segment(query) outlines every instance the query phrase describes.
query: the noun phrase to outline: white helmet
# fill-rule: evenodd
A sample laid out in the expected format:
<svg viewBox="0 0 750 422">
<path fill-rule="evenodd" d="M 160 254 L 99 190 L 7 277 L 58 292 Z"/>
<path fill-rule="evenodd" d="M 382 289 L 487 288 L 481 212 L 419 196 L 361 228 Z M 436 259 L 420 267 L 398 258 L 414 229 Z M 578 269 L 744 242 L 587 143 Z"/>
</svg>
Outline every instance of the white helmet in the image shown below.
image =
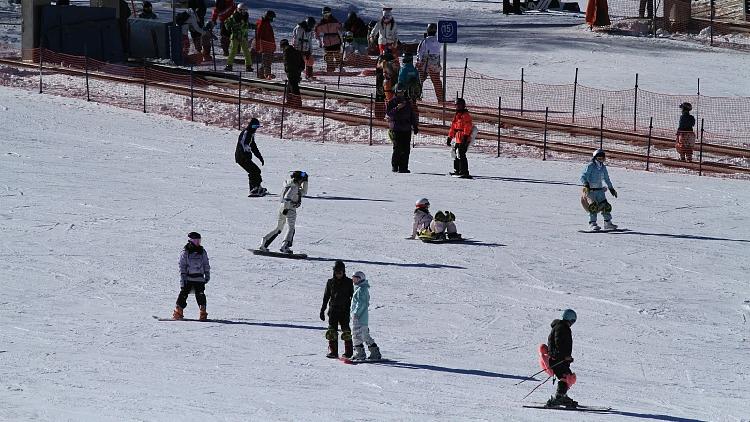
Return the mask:
<svg viewBox="0 0 750 422">
<path fill-rule="evenodd" d="M 239 3 L 236 9 L 242 11 L 247 11 L 249 10 L 247 5 L 243 3 Z"/>
<path fill-rule="evenodd" d="M 430 204 L 428 199 L 427 198 L 423 198 L 419 200 L 415 203 L 416 208 L 429 208 Z"/>
</svg>

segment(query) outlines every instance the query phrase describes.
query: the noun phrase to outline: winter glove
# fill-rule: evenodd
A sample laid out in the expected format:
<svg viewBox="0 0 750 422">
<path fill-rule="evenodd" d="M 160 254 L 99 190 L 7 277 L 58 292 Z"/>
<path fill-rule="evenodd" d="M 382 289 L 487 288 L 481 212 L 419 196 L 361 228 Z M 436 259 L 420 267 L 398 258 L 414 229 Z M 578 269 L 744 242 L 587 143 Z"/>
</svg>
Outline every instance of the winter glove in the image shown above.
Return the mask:
<svg viewBox="0 0 750 422">
<path fill-rule="evenodd" d="M 281 214 L 286 216 L 288 214 L 289 210 L 290 209 L 285 209 L 281 212 L 283 213 Z"/>
<path fill-rule="evenodd" d="M 586 196 L 590 191 L 590 187 L 589 183 L 585 183 L 583 187 L 583 192 Z"/>
<path fill-rule="evenodd" d="M 569 356 L 565 358 L 564 361 L 571 363 L 574 361 L 574 360 L 572 356 Z"/>
<path fill-rule="evenodd" d="M 210 274 L 209 272 L 205 272 L 204 275 L 204 279 L 206 283 L 209 282 L 210 278 Z"/>
<path fill-rule="evenodd" d="M 447 137 L 446 141 L 446 145 L 449 146 L 451 146 L 451 141 L 452 141 L 451 137 Z"/>
<path fill-rule="evenodd" d="M 321 321 L 325 321 L 325 309 L 321 309 L 320 312 L 319 317 Z"/>
<path fill-rule="evenodd" d="M 610 193 L 616 198 L 618 197 L 617 191 L 613 188 L 609 188 Z"/>
<path fill-rule="evenodd" d="M 419 131 L 418 127 L 414 127 L 413 130 L 413 134 L 416 135 L 420 132 Z"/>
</svg>

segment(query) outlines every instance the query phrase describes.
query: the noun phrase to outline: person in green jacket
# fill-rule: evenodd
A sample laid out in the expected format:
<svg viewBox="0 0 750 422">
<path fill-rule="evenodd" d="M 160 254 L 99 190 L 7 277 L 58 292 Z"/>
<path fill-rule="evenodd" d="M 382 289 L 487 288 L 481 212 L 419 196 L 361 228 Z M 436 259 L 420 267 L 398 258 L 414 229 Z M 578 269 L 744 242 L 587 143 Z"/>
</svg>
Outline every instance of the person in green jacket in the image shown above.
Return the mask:
<svg viewBox="0 0 750 422">
<path fill-rule="evenodd" d="M 254 29 L 256 25 L 249 23 L 248 8 L 244 3 L 240 3 L 230 18 L 224 23 L 225 27 L 230 33 L 230 42 L 229 53 L 226 66 L 224 71 L 232 71 L 236 53 L 241 49 L 245 59 L 246 71 L 252 71 L 252 58 L 249 47 L 248 40 L 248 33 L 250 29 Z"/>
<path fill-rule="evenodd" d="M 369 291 L 369 284 L 363 272 L 357 271 L 352 277 L 354 288 L 351 305 L 351 310 L 354 353 L 351 360 L 380 360 L 382 357 L 378 346 L 370 335 L 368 326 L 369 318 L 369 313 L 368 311 L 370 298 Z M 366 343 L 370 352 L 370 357 L 365 356 L 364 345 Z"/>
</svg>

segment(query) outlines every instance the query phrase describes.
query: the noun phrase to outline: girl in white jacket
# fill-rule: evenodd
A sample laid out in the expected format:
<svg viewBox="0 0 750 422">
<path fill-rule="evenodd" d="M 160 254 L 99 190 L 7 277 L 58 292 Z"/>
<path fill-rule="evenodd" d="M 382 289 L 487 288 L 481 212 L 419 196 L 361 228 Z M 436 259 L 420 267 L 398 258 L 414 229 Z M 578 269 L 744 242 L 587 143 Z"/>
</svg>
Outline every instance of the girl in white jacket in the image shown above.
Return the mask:
<svg viewBox="0 0 750 422">
<path fill-rule="evenodd" d="M 302 171 L 295 171 L 290 174 L 290 179 L 286 182 L 281 195 L 281 206 L 279 210 L 277 227 L 270 232 L 263 238 L 263 242 L 259 250 L 267 252 L 270 245 L 283 230 L 285 224 L 288 224 L 288 230 L 280 249 L 282 253 L 292 254 L 293 252 L 291 248 L 295 232 L 296 214 L 296 209 L 300 207 L 303 196 L 307 193 L 308 185 L 308 176 L 306 172 Z"/>
<path fill-rule="evenodd" d="M 382 55 L 386 49 L 390 49 L 394 57 L 399 55 L 397 54 L 398 34 L 398 27 L 391 13 L 392 8 L 388 7 L 383 7 L 383 16 L 375 25 L 370 33 L 369 37 L 372 39 L 377 39 L 380 53 Z"/>
</svg>

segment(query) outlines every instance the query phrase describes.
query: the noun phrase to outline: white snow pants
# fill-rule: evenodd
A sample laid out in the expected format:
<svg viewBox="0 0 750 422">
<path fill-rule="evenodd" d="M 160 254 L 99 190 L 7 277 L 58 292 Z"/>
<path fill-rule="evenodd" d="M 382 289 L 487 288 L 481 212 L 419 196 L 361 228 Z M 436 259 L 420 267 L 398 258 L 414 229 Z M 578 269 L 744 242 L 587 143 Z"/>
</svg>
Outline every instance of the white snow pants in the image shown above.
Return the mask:
<svg viewBox="0 0 750 422">
<path fill-rule="evenodd" d="M 362 325 L 357 323 L 353 323 L 352 328 L 352 338 L 354 347 L 363 345 L 363 343 L 369 346 L 375 343 L 374 339 L 370 336 L 369 331 L 369 327 L 366 325 Z"/>
<path fill-rule="evenodd" d="M 283 214 L 283 208 L 279 210 L 277 227 L 266 235 L 263 239 L 263 246 L 267 248 L 283 230 L 285 225 L 288 224 L 288 230 L 283 242 L 282 245 L 291 248 L 295 232 L 296 216 L 296 209 L 289 209 L 286 215 Z"/>
</svg>

